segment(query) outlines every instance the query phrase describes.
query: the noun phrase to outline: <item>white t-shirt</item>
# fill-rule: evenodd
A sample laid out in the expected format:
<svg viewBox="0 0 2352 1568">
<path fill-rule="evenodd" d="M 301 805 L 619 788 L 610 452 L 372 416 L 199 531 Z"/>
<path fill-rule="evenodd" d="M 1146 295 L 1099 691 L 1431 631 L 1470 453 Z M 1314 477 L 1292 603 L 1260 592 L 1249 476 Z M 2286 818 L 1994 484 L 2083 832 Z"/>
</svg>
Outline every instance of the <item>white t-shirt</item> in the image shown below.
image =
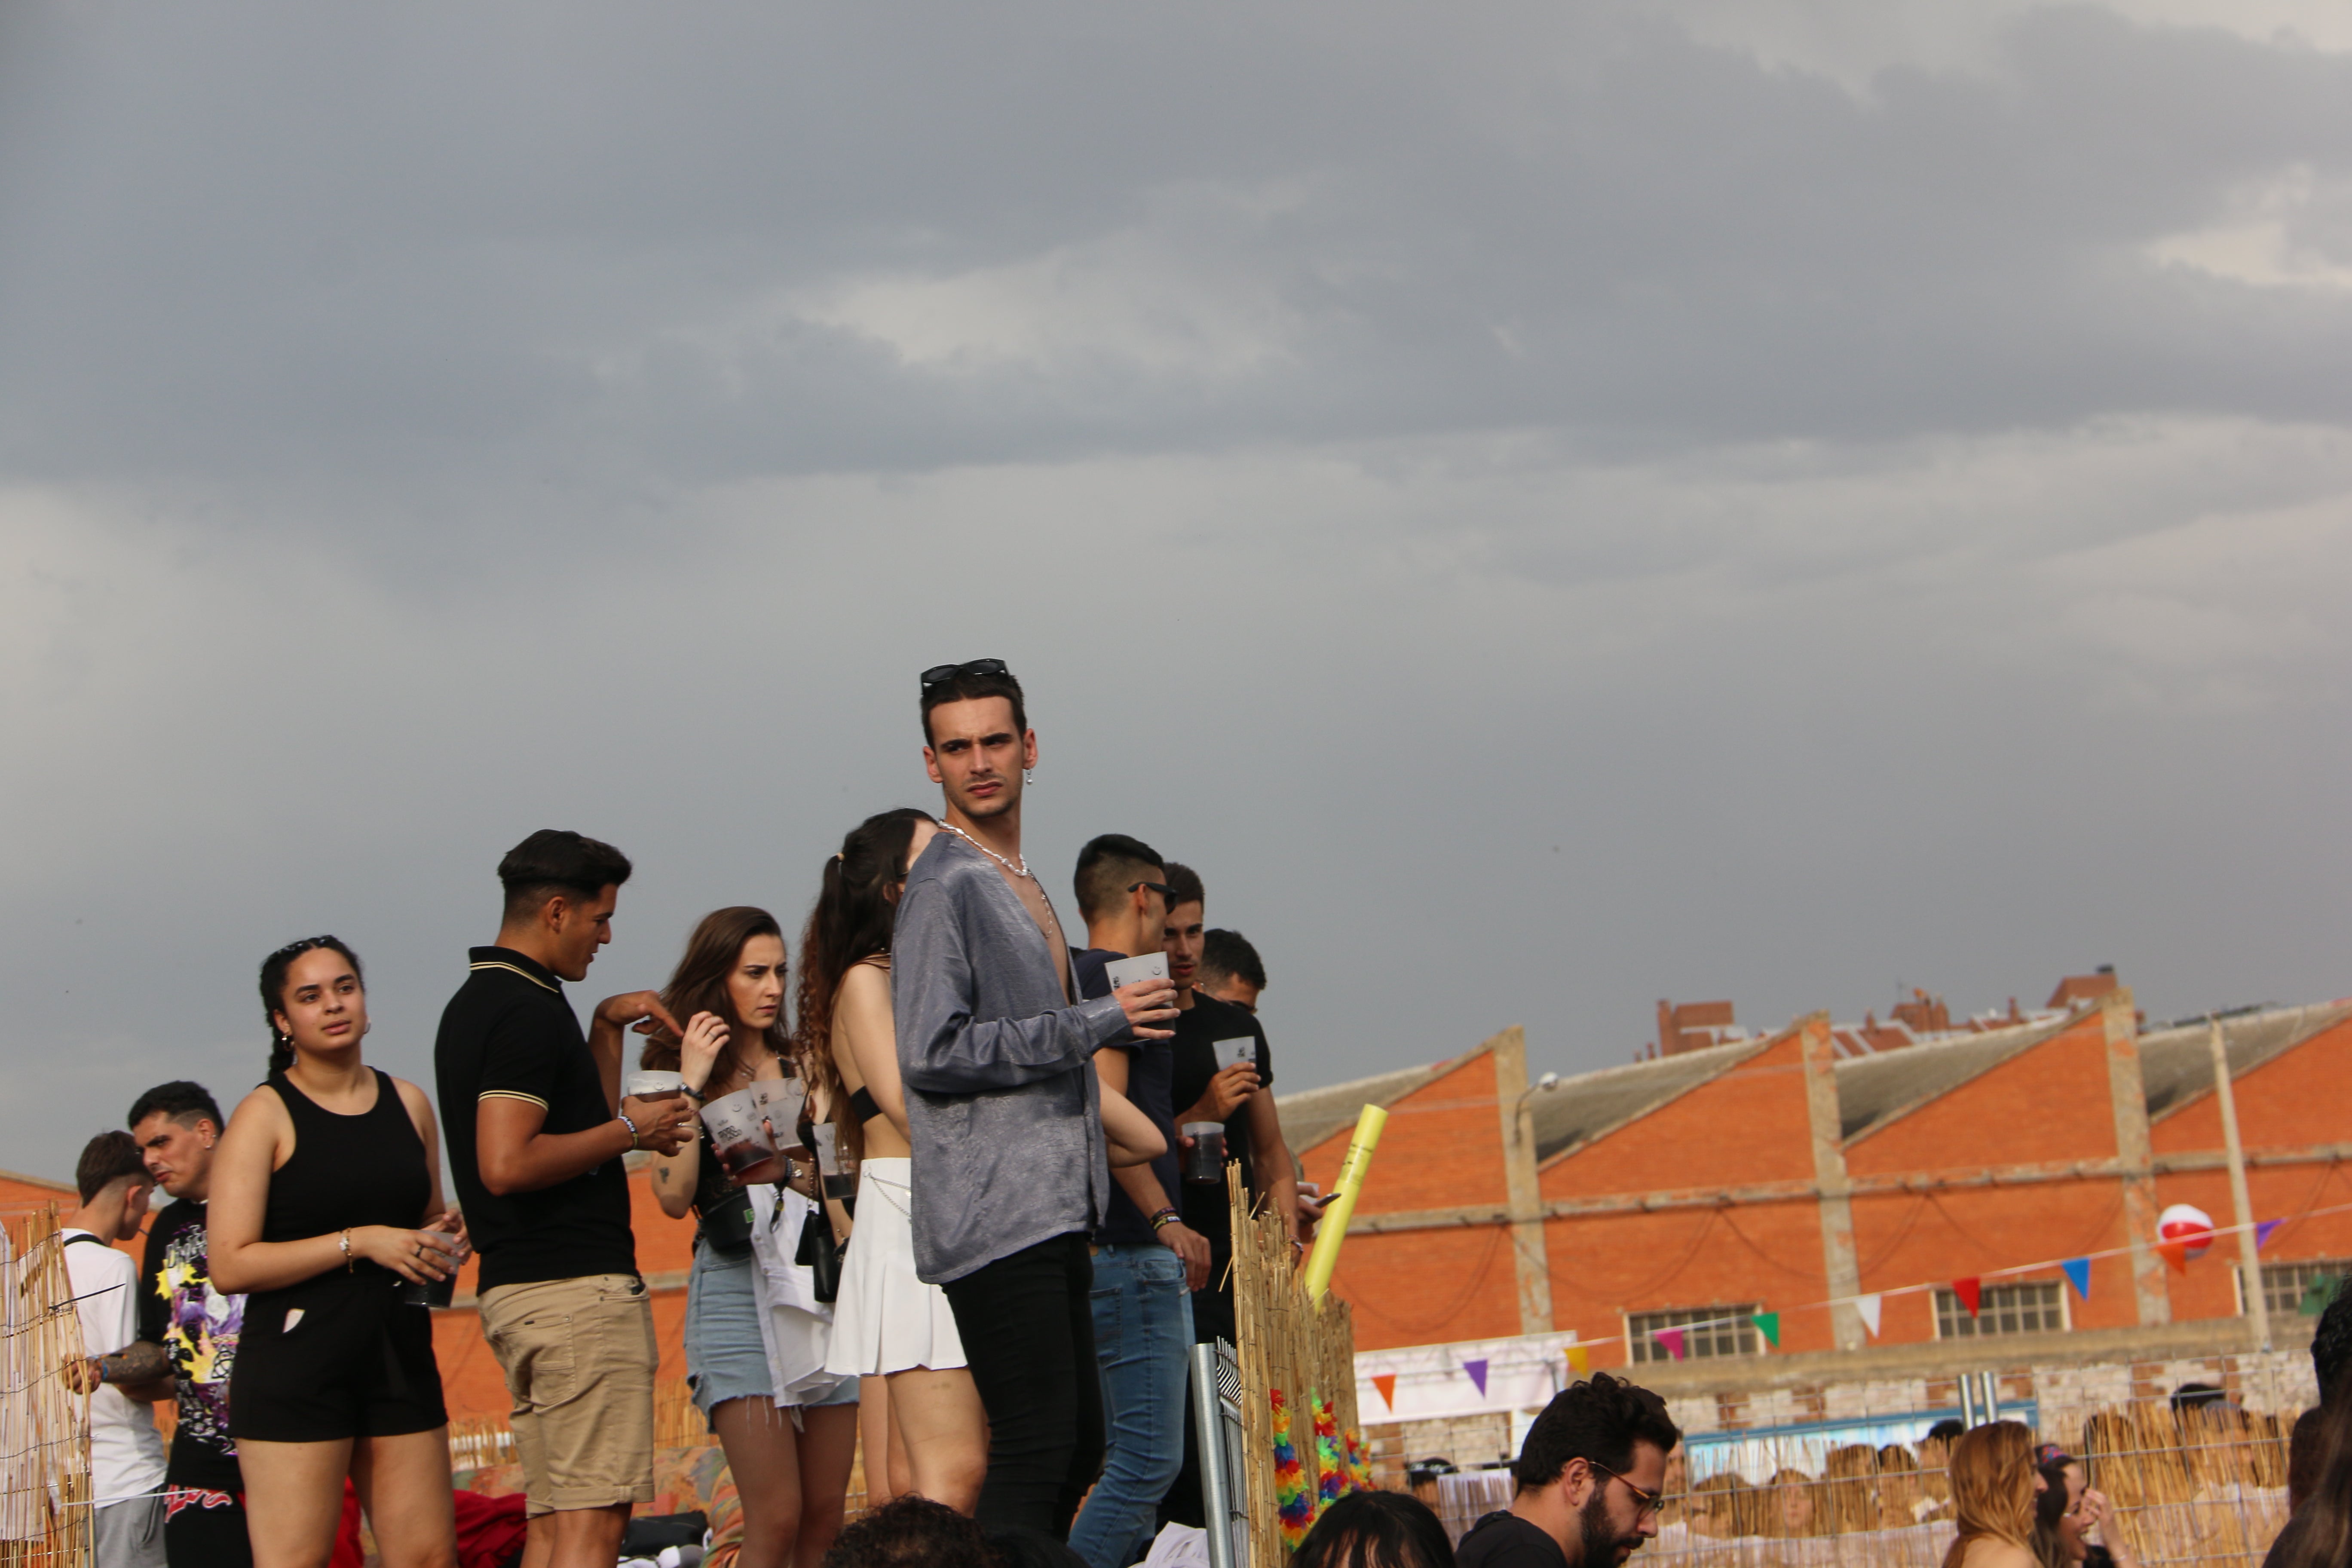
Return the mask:
<svg viewBox="0 0 2352 1568">
<path fill-rule="evenodd" d="M 148 1494 L 163 1483 L 166 1455 L 149 1404 L 132 1400 L 110 1384 L 99 1388 L 89 1401 L 89 1428 L 94 1505 L 100 1507 Z M 137 1339 L 137 1267 L 125 1253 L 92 1239 L 65 1245 L 64 1257 L 74 1294 L 86 1353 L 94 1356 L 123 1351 Z M 60 1232 L 64 1237 L 90 1237 L 88 1231 L 68 1228 Z"/>
</svg>

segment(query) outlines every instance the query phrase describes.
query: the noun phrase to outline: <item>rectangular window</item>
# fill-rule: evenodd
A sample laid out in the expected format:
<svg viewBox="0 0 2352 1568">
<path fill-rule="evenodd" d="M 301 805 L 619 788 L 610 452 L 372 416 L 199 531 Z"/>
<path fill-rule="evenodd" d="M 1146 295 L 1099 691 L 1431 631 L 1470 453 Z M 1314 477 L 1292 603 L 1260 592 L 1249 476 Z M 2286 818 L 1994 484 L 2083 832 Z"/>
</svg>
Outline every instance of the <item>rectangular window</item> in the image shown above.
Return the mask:
<svg viewBox="0 0 2352 1568">
<path fill-rule="evenodd" d="M 1935 1291 L 1937 1339 L 2002 1336 L 2063 1331 L 2068 1328 L 2063 1282 L 2052 1281 L 1983 1286 L 1978 1313 L 1971 1317 L 1954 1291 L 1943 1288 Z"/>
<path fill-rule="evenodd" d="M 2312 1259 L 2300 1261 L 2263 1264 L 2261 1271 L 2267 1310 L 2274 1317 L 2302 1314 L 2315 1317 L 2324 1309 L 2340 1281 L 2352 1275 L 2352 1259 Z M 2236 1271 L 2239 1299 L 2242 1311 L 2244 1294 L 2242 1270 Z"/>
<path fill-rule="evenodd" d="M 1664 1310 L 1627 1314 L 1627 1339 L 1634 1363 L 1665 1363 L 1676 1358 L 1653 1337 L 1657 1330 L 1684 1330 L 1684 1353 L 1686 1358 L 1717 1358 L 1756 1355 L 1759 1339 L 1751 1317 L 1759 1309 L 1754 1302 L 1701 1308 Z"/>
</svg>

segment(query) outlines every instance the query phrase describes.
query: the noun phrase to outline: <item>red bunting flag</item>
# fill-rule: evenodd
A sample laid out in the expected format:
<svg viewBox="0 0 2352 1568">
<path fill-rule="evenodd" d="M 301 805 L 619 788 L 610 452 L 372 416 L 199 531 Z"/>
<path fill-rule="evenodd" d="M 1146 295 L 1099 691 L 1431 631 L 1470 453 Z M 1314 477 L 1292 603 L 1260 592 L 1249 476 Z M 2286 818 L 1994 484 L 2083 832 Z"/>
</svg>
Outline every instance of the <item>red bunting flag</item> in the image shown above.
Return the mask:
<svg viewBox="0 0 2352 1568">
<path fill-rule="evenodd" d="M 1979 1277 L 1966 1277 L 1952 1280 L 1952 1290 L 1972 1318 L 1978 1316 L 1981 1297 L 1981 1282 Z"/>
<path fill-rule="evenodd" d="M 1392 1373 L 1373 1374 L 1371 1381 L 1389 1409 L 1393 1410 L 1393 1394 L 1398 1374 Z"/>
<path fill-rule="evenodd" d="M 1686 1337 L 1684 1329 L 1674 1328 L 1653 1331 L 1653 1337 L 1655 1342 L 1665 1349 L 1673 1360 L 1679 1362 L 1685 1358 L 1686 1347 Z"/>
</svg>

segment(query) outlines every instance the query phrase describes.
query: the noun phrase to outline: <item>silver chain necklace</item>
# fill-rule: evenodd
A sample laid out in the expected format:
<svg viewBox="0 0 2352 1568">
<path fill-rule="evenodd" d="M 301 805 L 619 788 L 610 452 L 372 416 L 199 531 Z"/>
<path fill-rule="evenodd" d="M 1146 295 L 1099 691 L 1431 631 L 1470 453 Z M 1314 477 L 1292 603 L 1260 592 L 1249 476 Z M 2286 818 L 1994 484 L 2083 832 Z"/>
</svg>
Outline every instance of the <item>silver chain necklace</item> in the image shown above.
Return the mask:
<svg viewBox="0 0 2352 1568">
<path fill-rule="evenodd" d="M 950 824 L 942 822 L 940 826 L 947 831 L 953 833 L 1014 875 L 1034 881 L 1034 875 L 1025 864 L 1025 855 L 1018 865 L 990 848 L 969 834 Z"/>
</svg>

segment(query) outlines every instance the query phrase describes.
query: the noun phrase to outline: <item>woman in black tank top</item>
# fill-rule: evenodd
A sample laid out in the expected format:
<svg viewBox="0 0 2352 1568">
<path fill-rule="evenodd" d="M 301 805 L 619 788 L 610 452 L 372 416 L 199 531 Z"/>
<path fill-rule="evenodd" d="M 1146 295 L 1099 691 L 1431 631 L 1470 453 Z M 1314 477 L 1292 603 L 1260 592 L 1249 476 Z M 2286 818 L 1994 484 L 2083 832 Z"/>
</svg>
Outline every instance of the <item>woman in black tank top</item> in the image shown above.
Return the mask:
<svg viewBox="0 0 2352 1568">
<path fill-rule="evenodd" d="M 229 1434 L 236 1441 L 256 1568 L 324 1568 L 338 1531 L 346 1475 L 355 1483 L 386 1568 L 455 1568 L 456 1554 L 445 1415 L 428 1310 L 401 1300 L 403 1287 L 450 1278 L 462 1256 L 463 1223 L 442 1203 L 436 1121 L 423 1090 L 363 1064 L 360 1043 L 369 1026 L 359 960 L 340 940 L 320 936 L 280 949 L 263 963 L 260 987 L 275 1040 L 269 1078 L 237 1107 L 215 1154 L 206 1224 L 215 1287 L 248 1297 L 229 1390 Z"/>
</svg>

